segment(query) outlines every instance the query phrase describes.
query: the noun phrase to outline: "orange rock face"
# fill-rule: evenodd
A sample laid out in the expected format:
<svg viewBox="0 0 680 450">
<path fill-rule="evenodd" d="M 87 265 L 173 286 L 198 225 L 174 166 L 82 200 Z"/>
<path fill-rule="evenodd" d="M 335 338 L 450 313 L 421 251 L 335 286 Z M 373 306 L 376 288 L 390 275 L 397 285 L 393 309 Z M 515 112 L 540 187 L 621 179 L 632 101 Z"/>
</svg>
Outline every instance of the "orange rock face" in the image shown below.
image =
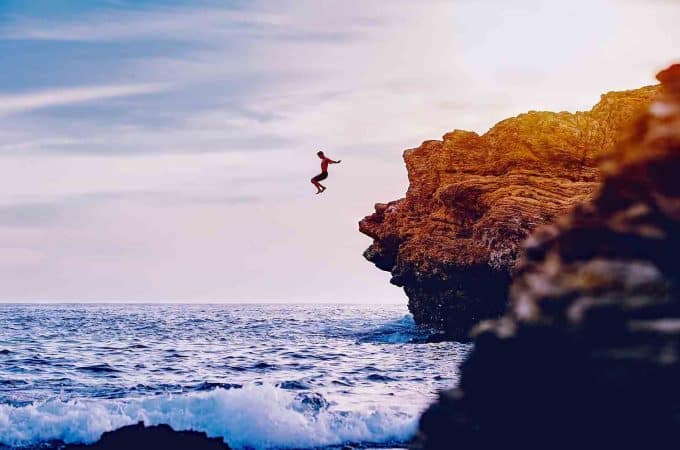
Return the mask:
<svg viewBox="0 0 680 450">
<path fill-rule="evenodd" d="M 597 161 L 613 149 L 618 133 L 643 109 L 648 107 L 658 90 L 654 85 L 636 90 L 604 94 L 592 111 L 572 113 L 531 112 L 500 122 L 483 135 L 457 130 L 445 135 L 442 141 L 426 141 L 420 147 L 404 151 L 410 184 L 405 198 L 385 204 L 377 204 L 375 213 L 360 221 L 360 231 L 375 240 L 363 255 L 382 269 L 392 273 L 392 283 L 404 287 L 409 299 L 409 308 L 418 322 L 433 325 L 454 337 L 466 336 L 471 326 L 480 320 L 500 315 L 505 307 L 509 282 L 517 259 L 519 245 L 537 225 L 548 223 L 577 204 L 589 200 L 601 180 Z"/>
<path fill-rule="evenodd" d="M 510 291 L 510 306 L 500 320 L 487 321 L 475 328 L 475 346 L 462 366 L 458 388 L 442 392 L 437 402 L 424 413 L 413 449 L 448 450 L 454 441 L 457 449 L 518 448 L 526 449 L 633 448 L 665 449 L 677 447 L 680 431 L 680 263 L 680 86 L 680 64 L 671 66 L 656 77 L 663 83 L 656 101 L 623 132 L 615 149 L 604 157 L 600 168 L 604 179 L 591 201 L 578 206 L 554 223 L 535 230 L 525 242 Z"/>
</svg>

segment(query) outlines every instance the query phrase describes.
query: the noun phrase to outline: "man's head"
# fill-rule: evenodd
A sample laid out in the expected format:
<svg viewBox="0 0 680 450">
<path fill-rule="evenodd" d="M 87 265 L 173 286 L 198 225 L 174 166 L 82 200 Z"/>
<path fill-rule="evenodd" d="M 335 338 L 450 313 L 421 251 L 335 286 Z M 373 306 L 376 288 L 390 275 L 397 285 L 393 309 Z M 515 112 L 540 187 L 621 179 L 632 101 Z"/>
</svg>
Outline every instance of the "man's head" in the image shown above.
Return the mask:
<svg viewBox="0 0 680 450">
<path fill-rule="evenodd" d="M 318 150 L 317 155 L 320 158 L 324 158 L 324 156 L 325 156 L 323 151 L 319 151 Z"/>
</svg>

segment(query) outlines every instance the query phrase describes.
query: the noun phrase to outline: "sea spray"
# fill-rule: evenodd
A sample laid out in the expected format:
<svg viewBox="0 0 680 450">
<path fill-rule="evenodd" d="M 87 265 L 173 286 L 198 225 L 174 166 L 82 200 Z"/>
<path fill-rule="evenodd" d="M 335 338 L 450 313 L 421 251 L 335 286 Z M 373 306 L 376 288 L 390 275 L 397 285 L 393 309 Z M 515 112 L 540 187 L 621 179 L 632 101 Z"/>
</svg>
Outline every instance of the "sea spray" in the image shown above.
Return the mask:
<svg viewBox="0 0 680 450">
<path fill-rule="evenodd" d="M 418 411 L 389 408 L 382 410 L 342 411 L 323 403 L 310 407 L 306 397 L 271 385 L 248 385 L 241 389 L 216 389 L 211 391 L 122 400 L 118 399 L 52 400 L 24 406 L 0 405 L 0 442 L 12 446 L 26 446 L 57 439 L 69 443 L 90 443 L 96 441 L 103 432 L 140 421 L 150 425 L 165 423 L 178 430 L 202 430 L 212 437 L 221 437 L 234 448 L 308 448 L 342 444 L 349 442 L 397 443 L 406 441 L 415 431 Z"/>
</svg>

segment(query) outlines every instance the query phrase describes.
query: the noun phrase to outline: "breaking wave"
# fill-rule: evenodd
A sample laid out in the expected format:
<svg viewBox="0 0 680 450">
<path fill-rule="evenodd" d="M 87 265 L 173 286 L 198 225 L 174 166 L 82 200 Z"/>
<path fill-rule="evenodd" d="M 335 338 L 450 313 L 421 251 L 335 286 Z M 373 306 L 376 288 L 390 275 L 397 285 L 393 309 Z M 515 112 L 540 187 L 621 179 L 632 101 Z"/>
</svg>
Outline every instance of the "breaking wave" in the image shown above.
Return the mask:
<svg viewBox="0 0 680 450">
<path fill-rule="evenodd" d="M 54 399 L 23 406 L 0 405 L 0 443 L 15 447 L 27 446 L 54 440 L 60 440 L 69 443 L 90 443 L 98 440 L 103 432 L 141 421 L 149 425 L 165 423 L 177 430 L 202 430 L 212 437 L 222 437 L 232 448 L 310 448 L 353 443 L 394 444 L 406 442 L 416 430 L 418 411 L 399 410 L 392 407 L 384 410 L 344 411 L 337 410 L 319 394 L 281 389 L 271 385 L 248 385 L 243 388 L 229 389 L 218 388 L 208 391 L 130 399 L 83 399 L 66 401 Z"/>
</svg>

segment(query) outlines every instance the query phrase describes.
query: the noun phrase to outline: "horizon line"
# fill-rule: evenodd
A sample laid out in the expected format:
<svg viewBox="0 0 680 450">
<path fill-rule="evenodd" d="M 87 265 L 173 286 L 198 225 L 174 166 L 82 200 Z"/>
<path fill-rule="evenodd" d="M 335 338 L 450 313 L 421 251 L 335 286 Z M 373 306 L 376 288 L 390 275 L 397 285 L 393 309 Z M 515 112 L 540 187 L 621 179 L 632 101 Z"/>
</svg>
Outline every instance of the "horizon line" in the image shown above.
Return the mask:
<svg viewBox="0 0 680 450">
<path fill-rule="evenodd" d="M 47 305 L 51 304 L 72 305 L 170 305 L 174 304 L 181 305 L 373 305 L 377 304 L 386 305 L 406 305 L 406 302 L 369 302 L 363 301 L 359 302 L 337 301 L 324 302 L 302 301 L 200 301 L 196 302 L 190 301 L 84 301 L 62 300 L 48 301 L 50 300 L 37 300 L 35 301 L 0 301 L 0 305 Z"/>
</svg>

